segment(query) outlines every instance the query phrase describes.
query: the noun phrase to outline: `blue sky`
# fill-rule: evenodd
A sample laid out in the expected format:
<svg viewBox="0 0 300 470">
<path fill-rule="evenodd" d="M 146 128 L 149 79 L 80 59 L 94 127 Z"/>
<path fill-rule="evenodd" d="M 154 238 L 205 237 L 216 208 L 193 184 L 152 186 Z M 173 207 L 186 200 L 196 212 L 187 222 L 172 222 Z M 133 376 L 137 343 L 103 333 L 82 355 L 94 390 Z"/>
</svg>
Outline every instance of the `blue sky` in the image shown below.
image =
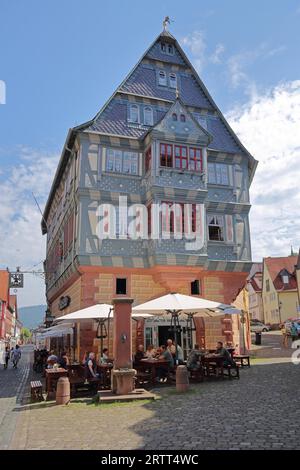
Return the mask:
<svg viewBox="0 0 300 470">
<path fill-rule="evenodd" d="M 295 230 L 293 212 L 286 202 L 291 199 L 290 190 L 295 188 L 295 172 L 288 173 L 291 155 L 296 159 L 300 145 L 297 134 L 300 129 L 295 116 L 299 116 L 300 78 L 299 46 L 300 42 L 300 0 L 284 2 L 266 0 L 246 2 L 233 0 L 213 1 L 146 1 L 52 0 L 0 0 L 0 79 L 6 83 L 6 104 L 0 104 L 0 219 L 0 268 L 10 264 L 31 267 L 44 259 L 44 244 L 39 231 L 39 215 L 32 200 L 31 191 L 35 192 L 42 207 L 45 202 L 59 153 L 63 145 L 68 129 L 93 117 L 160 32 L 164 16 L 169 15 L 172 20 L 170 31 L 179 41 L 217 103 L 248 148 L 261 163 L 252 191 L 253 214 L 252 231 L 253 256 L 257 259 L 264 255 L 284 254 L 292 243 L 298 248 L 300 230 Z M 270 233 L 261 234 L 261 224 L 267 212 L 269 219 L 268 226 L 272 228 L 273 242 L 270 246 Z M 34 304 L 43 298 L 40 281 L 30 279 L 35 293 Z M 274 157 L 279 163 L 266 178 L 266 170 Z M 282 204 L 275 210 L 274 187 L 281 189 L 275 196 Z M 33 299 L 24 296 L 23 303 L 29 305 Z M 266 185 L 270 194 L 264 194 Z"/>
</svg>

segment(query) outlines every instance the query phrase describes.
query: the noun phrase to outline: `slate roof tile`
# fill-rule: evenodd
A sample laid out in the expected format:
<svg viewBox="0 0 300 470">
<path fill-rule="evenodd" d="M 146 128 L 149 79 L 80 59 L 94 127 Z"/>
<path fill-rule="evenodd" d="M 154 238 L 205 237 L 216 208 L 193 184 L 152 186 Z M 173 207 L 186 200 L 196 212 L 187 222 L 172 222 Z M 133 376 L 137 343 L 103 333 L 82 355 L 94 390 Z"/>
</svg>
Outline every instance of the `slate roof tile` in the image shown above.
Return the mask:
<svg viewBox="0 0 300 470">
<path fill-rule="evenodd" d="M 174 55 L 170 55 L 166 54 L 161 51 L 161 47 L 159 42 L 156 42 L 149 51 L 146 57 L 148 57 L 152 59 L 162 61 L 179 65 L 186 65 L 185 62 L 178 51 L 174 45 Z"/>
</svg>

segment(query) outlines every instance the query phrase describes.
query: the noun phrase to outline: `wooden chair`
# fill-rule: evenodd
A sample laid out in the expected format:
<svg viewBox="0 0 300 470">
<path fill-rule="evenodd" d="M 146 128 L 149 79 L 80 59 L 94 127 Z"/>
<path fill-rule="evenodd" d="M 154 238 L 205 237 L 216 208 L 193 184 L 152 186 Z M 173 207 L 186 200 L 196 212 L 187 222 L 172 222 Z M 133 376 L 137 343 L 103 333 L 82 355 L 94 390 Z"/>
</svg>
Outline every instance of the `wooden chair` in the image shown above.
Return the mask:
<svg viewBox="0 0 300 470">
<path fill-rule="evenodd" d="M 44 399 L 42 392 L 42 385 L 41 381 L 32 381 L 30 382 L 31 390 L 31 397 L 32 401 L 43 401 Z"/>
<path fill-rule="evenodd" d="M 239 379 L 240 377 L 239 371 L 240 365 L 238 364 L 234 364 L 236 365 L 224 365 L 223 368 L 223 375 L 228 377 L 230 379 L 235 378 Z"/>
</svg>

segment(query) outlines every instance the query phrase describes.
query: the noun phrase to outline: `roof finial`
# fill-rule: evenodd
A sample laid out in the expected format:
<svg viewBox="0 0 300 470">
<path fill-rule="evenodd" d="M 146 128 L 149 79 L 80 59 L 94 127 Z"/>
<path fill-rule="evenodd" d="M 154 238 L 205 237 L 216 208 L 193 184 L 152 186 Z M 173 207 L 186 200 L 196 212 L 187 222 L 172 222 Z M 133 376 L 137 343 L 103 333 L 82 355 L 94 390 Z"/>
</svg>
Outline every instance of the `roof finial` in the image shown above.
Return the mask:
<svg viewBox="0 0 300 470">
<path fill-rule="evenodd" d="M 168 24 L 170 24 L 170 20 L 169 16 L 166 16 L 163 22 L 163 31 L 166 32 L 167 30 Z"/>
</svg>

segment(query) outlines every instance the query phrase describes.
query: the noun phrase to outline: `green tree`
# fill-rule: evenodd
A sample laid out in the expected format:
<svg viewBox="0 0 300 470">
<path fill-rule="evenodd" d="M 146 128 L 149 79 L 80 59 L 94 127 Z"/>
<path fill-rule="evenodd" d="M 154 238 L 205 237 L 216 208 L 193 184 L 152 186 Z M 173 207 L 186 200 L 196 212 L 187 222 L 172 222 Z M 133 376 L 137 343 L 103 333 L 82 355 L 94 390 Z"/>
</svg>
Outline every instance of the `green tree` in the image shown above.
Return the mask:
<svg viewBox="0 0 300 470">
<path fill-rule="evenodd" d="M 32 334 L 30 330 L 28 329 L 29 328 L 23 327 L 21 331 L 21 340 L 25 343 L 31 338 Z"/>
</svg>

